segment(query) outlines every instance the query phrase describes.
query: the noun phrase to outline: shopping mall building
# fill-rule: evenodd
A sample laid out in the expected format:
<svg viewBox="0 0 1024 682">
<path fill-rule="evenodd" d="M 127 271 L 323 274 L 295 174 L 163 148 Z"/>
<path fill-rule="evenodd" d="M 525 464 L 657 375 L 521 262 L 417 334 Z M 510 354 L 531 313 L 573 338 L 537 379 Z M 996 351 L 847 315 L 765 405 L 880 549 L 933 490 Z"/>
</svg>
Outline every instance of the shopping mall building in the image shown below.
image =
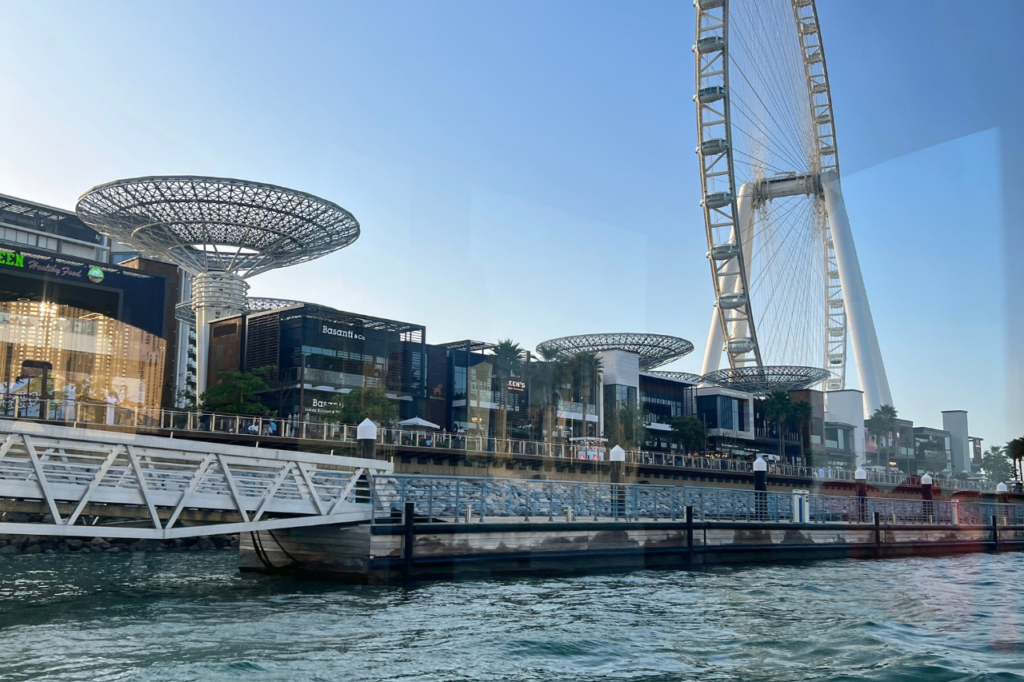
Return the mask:
<svg viewBox="0 0 1024 682">
<path fill-rule="evenodd" d="M 693 415 L 707 428 L 707 451 L 742 456 L 778 453 L 780 437 L 753 393 L 702 383 L 699 376 L 655 369 L 693 350 L 688 340 L 652 334 L 593 334 L 547 341 L 568 354 L 590 349 L 601 358 L 600 378 L 592 389 L 580 390 L 567 381 L 553 381 L 550 364 L 531 352 L 524 352 L 521 365 L 508 376 L 495 371 L 494 344 L 470 340 L 428 344 L 425 326 L 338 310 L 314 303 L 249 298 L 249 310 L 211 323 L 208 358 L 196 357 L 195 315 L 190 312 L 190 276 L 176 265 L 150 260 L 92 230 L 72 212 L 0 195 L 0 371 L 8 401 L 16 397 L 23 406 L 39 400 L 92 400 L 151 407 L 180 407 L 194 387 L 198 363 L 205 363 L 212 383 L 223 372 L 274 368 L 261 402 L 279 417 L 317 421 L 335 398 L 359 389 L 380 388 L 398 404 L 400 419 L 418 417 L 446 430 L 493 437 L 503 411 L 507 437 L 530 439 L 600 438 L 625 404 L 635 406 L 645 415 L 647 449 L 679 452 L 671 428 L 672 419 Z M 944 430 L 923 428 L 901 420 L 891 438 L 871 438 L 866 432 L 860 391 L 792 391 L 791 398 L 811 403 L 812 419 L 783 429 L 782 447 L 787 458 L 807 454 L 820 465 L 852 468 L 857 461 L 917 473 L 945 456 L 953 469 L 971 465 L 965 412 L 944 413 Z M 551 409 L 553 390 L 558 392 L 557 409 Z"/>
<path fill-rule="evenodd" d="M 74 213 L 0 195 L 0 366 L 6 403 L 17 399 L 22 406 L 55 399 L 108 401 L 129 406 L 159 407 L 173 403 L 175 380 L 174 358 L 178 342 L 174 311 L 180 278 L 175 267 L 134 257 L 119 264 L 111 263 L 111 243 L 81 222 Z"/>
</svg>

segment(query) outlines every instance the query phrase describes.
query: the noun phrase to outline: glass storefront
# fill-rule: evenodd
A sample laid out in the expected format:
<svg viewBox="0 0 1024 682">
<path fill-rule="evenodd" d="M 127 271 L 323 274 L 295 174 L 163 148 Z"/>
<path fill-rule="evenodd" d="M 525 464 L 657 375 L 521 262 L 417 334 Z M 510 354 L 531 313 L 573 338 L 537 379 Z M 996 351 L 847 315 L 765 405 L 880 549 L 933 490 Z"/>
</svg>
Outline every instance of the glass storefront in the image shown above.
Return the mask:
<svg viewBox="0 0 1024 682">
<path fill-rule="evenodd" d="M 77 401 L 106 403 L 126 407 L 160 408 L 166 348 L 166 342 L 158 336 L 98 313 L 47 302 L 16 301 L 0 303 L 0 369 L 5 400 L 11 404 L 17 397 L 21 411 L 28 417 L 41 401 L 50 400 L 71 408 Z"/>
</svg>

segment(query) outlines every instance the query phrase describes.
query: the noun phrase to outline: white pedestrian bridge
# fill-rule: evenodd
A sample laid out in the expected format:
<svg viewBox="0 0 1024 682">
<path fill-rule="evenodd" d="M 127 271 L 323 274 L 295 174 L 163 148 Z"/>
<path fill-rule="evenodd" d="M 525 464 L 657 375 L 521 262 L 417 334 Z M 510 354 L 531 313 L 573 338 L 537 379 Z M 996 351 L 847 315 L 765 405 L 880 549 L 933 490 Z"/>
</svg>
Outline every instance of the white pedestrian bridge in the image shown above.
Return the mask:
<svg viewBox="0 0 1024 682">
<path fill-rule="evenodd" d="M 370 477 L 394 470 L 390 462 L 358 458 L 175 439 L 0 419 L 0 534 L 167 539 L 321 525 L 365 522 L 371 519 Z M 23 511 L 40 522 L 7 522 L 9 516 Z"/>
</svg>

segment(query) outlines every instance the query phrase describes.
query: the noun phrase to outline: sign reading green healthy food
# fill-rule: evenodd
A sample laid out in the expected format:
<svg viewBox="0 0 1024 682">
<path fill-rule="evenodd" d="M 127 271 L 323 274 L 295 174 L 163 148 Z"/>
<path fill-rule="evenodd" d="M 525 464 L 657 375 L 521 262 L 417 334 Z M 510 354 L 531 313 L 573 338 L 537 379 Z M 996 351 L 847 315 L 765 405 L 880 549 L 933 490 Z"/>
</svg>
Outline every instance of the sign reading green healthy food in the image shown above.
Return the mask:
<svg viewBox="0 0 1024 682">
<path fill-rule="evenodd" d="M 24 255 L 10 252 L 0 252 L 0 264 L 3 264 L 20 268 L 24 267 Z"/>
</svg>

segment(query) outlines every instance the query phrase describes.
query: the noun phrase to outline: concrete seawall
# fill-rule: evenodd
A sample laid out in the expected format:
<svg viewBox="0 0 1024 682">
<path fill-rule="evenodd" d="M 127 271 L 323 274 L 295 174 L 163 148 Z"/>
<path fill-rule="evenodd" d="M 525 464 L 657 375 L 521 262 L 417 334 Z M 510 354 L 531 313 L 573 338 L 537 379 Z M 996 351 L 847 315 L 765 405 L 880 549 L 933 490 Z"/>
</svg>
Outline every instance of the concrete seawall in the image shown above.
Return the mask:
<svg viewBox="0 0 1024 682">
<path fill-rule="evenodd" d="M 355 582 L 378 583 L 516 574 L 562 575 L 629 570 L 695 568 L 723 564 L 799 561 L 841 558 L 865 559 L 981 552 L 1024 550 L 1024 525 L 977 526 L 822 523 L 776 523 L 717 521 L 694 522 L 574 521 L 506 521 L 467 523 L 366 524 L 243 534 L 240 544 L 239 565 L 243 571 L 295 571 Z"/>
</svg>

